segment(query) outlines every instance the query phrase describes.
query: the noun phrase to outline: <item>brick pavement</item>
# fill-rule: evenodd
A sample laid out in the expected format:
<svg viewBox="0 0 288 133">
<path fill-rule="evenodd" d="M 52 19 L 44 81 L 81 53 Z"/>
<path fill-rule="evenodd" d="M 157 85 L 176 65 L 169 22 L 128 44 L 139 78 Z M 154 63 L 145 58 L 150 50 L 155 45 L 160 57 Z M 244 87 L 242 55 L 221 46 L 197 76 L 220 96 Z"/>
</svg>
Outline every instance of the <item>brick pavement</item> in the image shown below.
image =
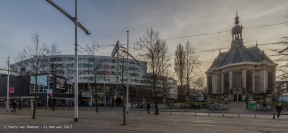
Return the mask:
<svg viewBox="0 0 288 133">
<path fill-rule="evenodd" d="M 52 133 L 79 132 L 114 133 L 149 132 L 158 133 L 163 132 L 167 133 L 188 132 L 211 133 L 209 132 L 218 133 L 241 133 L 245 132 L 257 133 L 280 132 L 287 132 L 288 128 L 286 123 L 288 119 L 287 115 L 282 116 L 279 120 L 277 119 L 273 120 L 271 115 L 259 114 L 256 120 L 252 114 L 242 114 L 239 119 L 237 114 L 227 114 L 224 118 L 221 113 L 211 113 L 209 118 L 207 113 L 198 113 L 195 117 L 193 112 L 184 112 L 182 117 L 182 112 L 172 112 L 171 116 L 169 112 L 160 112 L 160 115 L 146 114 L 146 112 L 132 111 L 127 114 L 127 119 L 126 121 L 127 125 L 123 126 L 123 119 L 121 110 L 107 110 L 109 111 L 102 110 L 98 113 L 93 110 L 85 110 L 79 111 L 79 121 L 74 123 L 73 110 L 59 110 L 55 111 L 38 109 L 36 115 L 36 119 L 31 119 L 32 115 L 32 111 L 26 109 L 19 111 L 16 113 L 5 112 L 4 109 L 0 108 L 0 133 L 12 133 L 19 132 L 24 133 L 37 132 Z M 52 128 L 52 125 L 62 127 L 61 129 Z M 33 126 L 39 126 L 39 129 L 32 129 Z M 9 126 L 10 129 L 4 129 L 4 125 Z M 67 129 L 63 129 L 66 124 Z M 19 129 L 21 125 L 24 129 Z M 43 128 L 47 125 L 47 129 Z M 18 127 L 18 129 L 14 128 Z"/>
</svg>

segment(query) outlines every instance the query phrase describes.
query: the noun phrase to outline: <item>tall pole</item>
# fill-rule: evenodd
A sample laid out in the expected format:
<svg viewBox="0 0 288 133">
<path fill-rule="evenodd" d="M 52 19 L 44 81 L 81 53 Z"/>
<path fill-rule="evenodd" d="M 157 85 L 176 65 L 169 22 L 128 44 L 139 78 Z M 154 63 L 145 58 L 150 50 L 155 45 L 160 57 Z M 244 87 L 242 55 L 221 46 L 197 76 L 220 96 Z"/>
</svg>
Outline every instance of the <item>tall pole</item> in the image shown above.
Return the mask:
<svg viewBox="0 0 288 133">
<path fill-rule="evenodd" d="M 105 81 L 104 84 L 104 105 L 106 108 L 106 90 Z"/>
<path fill-rule="evenodd" d="M 116 75 L 117 79 L 116 80 L 116 95 L 115 93 L 116 98 L 114 100 L 114 107 L 117 107 L 115 106 L 116 104 L 117 95 L 119 90 L 119 89 L 118 85 L 119 87 L 118 83 L 120 78 L 119 77 L 120 75 L 118 73 L 120 69 L 118 68 L 120 67 L 119 62 L 119 52 L 120 46 L 119 47 L 117 51 L 117 60 Z M 119 43 L 117 40 L 117 45 L 120 45 Z"/>
<path fill-rule="evenodd" d="M 77 0 L 75 0 L 75 71 L 76 69 L 75 76 L 75 83 L 74 98 L 74 122 L 77 122 L 78 120 L 78 55 L 77 50 L 78 52 L 77 47 L 78 47 L 77 44 L 78 46 L 77 41 L 77 25 L 78 21 L 77 14 Z"/>
<path fill-rule="evenodd" d="M 127 78 L 126 76 L 127 80 L 126 82 L 127 82 L 126 96 L 127 100 L 126 98 L 127 103 L 126 101 L 127 104 L 126 105 L 126 113 L 130 112 L 129 111 L 128 105 L 129 101 L 129 94 L 128 96 L 129 92 L 129 77 L 128 79 L 129 75 L 129 57 L 127 53 L 127 76 L 126 74 Z M 127 32 L 127 52 L 129 52 L 129 49 L 128 51 L 129 47 L 129 31 L 125 31 Z"/>
<path fill-rule="evenodd" d="M 7 81 L 7 96 L 6 109 L 7 113 L 9 110 L 9 98 L 10 100 L 9 95 L 9 76 L 10 72 L 9 74 L 10 70 L 9 71 L 10 67 L 10 56 L 8 56 L 8 68 Z"/>
</svg>

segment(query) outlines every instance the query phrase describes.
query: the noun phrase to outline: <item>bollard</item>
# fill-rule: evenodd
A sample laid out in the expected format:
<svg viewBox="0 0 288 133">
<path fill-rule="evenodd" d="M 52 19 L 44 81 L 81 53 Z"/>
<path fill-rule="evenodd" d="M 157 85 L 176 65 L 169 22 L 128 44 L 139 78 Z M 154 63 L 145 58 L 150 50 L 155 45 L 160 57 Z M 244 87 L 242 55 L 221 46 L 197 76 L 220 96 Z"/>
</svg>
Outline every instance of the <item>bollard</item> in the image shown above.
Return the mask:
<svg viewBox="0 0 288 133">
<path fill-rule="evenodd" d="M 224 116 L 224 111 L 223 113 L 223 118 Z"/>
<path fill-rule="evenodd" d="M 195 117 L 196 115 L 196 110 L 195 112 Z"/>
<path fill-rule="evenodd" d="M 275 113 L 273 113 L 273 119 L 275 119 Z"/>
<path fill-rule="evenodd" d="M 238 112 L 238 118 L 240 118 L 240 114 Z"/>
<path fill-rule="evenodd" d="M 183 115 L 183 109 L 182 111 L 182 117 Z"/>
<path fill-rule="evenodd" d="M 255 120 L 256 118 L 256 112 L 255 114 Z"/>
</svg>

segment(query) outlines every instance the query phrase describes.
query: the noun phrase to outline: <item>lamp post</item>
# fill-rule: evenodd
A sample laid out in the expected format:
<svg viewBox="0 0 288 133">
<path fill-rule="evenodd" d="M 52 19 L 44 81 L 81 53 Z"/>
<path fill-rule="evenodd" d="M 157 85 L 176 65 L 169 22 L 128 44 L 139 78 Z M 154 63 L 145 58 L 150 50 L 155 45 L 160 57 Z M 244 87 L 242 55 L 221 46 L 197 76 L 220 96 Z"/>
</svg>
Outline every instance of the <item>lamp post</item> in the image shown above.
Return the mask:
<svg viewBox="0 0 288 133">
<path fill-rule="evenodd" d="M 127 84 L 126 95 L 127 100 L 126 101 L 127 104 L 126 105 L 126 113 L 128 113 L 129 109 L 128 105 L 129 103 L 129 77 L 128 79 L 129 73 L 129 66 L 128 68 L 129 64 L 129 57 L 127 53 L 127 76 L 126 74 L 127 78 L 127 82 L 126 80 Z M 125 31 L 127 32 L 127 52 L 129 52 L 129 31 Z"/>
<path fill-rule="evenodd" d="M 78 120 L 78 53 L 77 46 L 78 48 L 77 39 L 77 26 L 78 26 L 88 35 L 92 34 L 83 26 L 78 22 L 77 13 L 77 0 L 75 0 L 75 17 L 73 17 L 70 15 L 56 4 L 51 0 L 45 0 L 57 9 L 72 21 L 75 23 L 75 67 L 76 73 L 75 71 L 75 76 L 74 99 L 74 122 L 77 122 Z"/>
<path fill-rule="evenodd" d="M 10 56 L 8 56 L 8 66 L 7 79 L 7 95 L 6 108 L 6 112 L 9 112 L 9 98 L 10 100 L 9 95 L 9 85 L 10 87 L 9 82 L 9 78 L 10 72 L 9 74 L 10 70 L 9 71 L 10 67 Z M 5 69 L 0 69 L 3 70 Z"/>
</svg>

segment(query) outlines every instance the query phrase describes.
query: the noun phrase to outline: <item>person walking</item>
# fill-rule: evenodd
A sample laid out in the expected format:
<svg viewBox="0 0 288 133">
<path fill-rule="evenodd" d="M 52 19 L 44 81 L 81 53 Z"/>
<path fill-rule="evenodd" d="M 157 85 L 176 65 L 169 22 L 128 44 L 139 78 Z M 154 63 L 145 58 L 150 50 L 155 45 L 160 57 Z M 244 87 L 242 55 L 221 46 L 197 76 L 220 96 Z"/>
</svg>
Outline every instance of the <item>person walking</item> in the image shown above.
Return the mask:
<svg viewBox="0 0 288 133">
<path fill-rule="evenodd" d="M 12 104 L 12 106 L 13 110 L 10 112 L 15 112 L 16 114 L 16 109 L 17 105 L 15 100 Z"/>
<path fill-rule="evenodd" d="M 30 103 L 31 107 L 32 112 L 33 110 L 33 101 L 32 99 Z"/>
<path fill-rule="evenodd" d="M 148 102 L 146 107 L 148 112 L 149 115 L 150 113 L 149 111 L 150 107 L 150 103 Z"/>
<path fill-rule="evenodd" d="M 278 103 L 275 108 L 277 113 L 277 118 L 279 119 L 282 108 L 282 107 L 281 103 Z"/>
</svg>

